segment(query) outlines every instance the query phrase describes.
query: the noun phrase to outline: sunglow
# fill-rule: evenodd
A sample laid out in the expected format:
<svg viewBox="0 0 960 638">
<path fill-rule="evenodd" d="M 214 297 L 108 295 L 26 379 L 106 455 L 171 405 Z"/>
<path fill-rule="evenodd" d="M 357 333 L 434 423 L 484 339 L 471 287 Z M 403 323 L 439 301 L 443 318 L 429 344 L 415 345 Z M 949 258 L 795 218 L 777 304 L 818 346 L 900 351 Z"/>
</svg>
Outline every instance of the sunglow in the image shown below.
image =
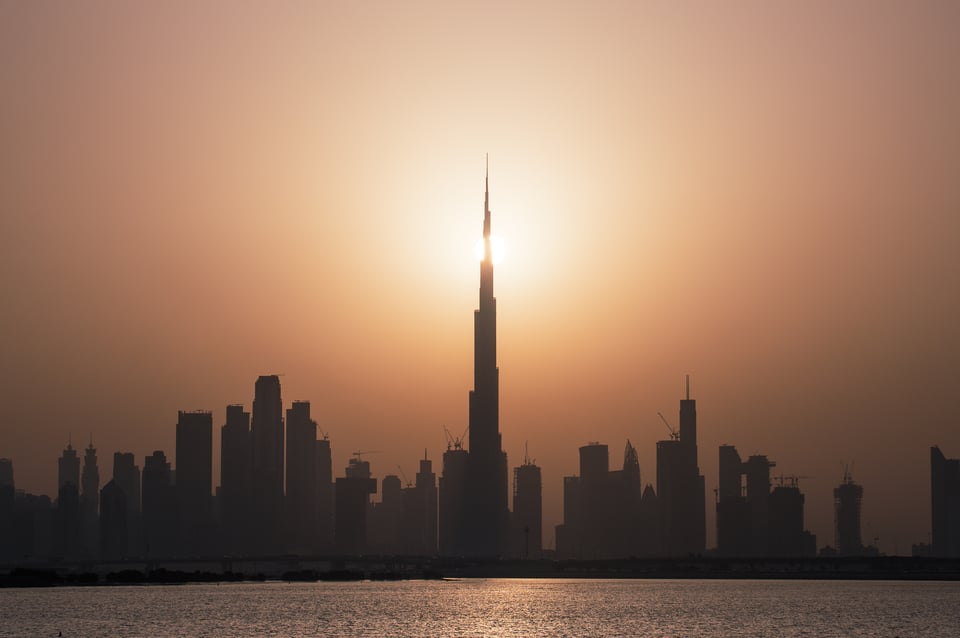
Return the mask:
<svg viewBox="0 0 960 638">
<path fill-rule="evenodd" d="M 490 239 L 493 264 L 499 264 L 504 260 L 506 251 L 505 242 L 499 236 L 491 235 Z M 474 249 L 476 257 L 479 261 L 483 261 L 485 256 L 484 241 L 481 237 L 475 245 Z"/>
</svg>

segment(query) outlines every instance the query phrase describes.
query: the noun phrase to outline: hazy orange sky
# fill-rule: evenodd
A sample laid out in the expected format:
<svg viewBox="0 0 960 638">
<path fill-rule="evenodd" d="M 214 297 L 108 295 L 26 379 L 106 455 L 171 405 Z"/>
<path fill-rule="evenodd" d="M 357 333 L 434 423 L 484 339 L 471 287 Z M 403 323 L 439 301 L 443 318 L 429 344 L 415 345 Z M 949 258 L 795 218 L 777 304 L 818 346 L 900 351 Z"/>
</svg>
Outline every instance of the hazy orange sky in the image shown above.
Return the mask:
<svg viewBox="0 0 960 638">
<path fill-rule="evenodd" d="M 643 482 L 655 482 L 655 442 L 667 435 L 657 410 L 675 422 L 685 374 L 690 372 L 699 415 L 700 464 L 708 489 L 708 546 L 714 543 L 713 499 L 720 442 L 777 460 L 776 473 L 805 475 L 806 519 L 820 546 L 833 543 L 832 492 L 847 462 L 864 488 L 863 535 L 887 552 L 909 553 L 911 543 L 927 540 L 930 525 L 929 445 L 960 457 L 956 391 L 960 378 L 960 2 L 657 3 L 569 2 L 40 3 L 0 2 L 0 456 L 13 458 L 17 488 L 54 495 L 57 460 L 71 432 L 79 448 L 91 433 L 100 455 L 101 484 L 110 477 L 113 451 L 173 453 L 177 409 L 213 409 L 216 478 L 219 474 L 219 431 L 228 402 L 252 403 L 255 377 L 280 372 L 284 402 L 307 398 L 332 443 L 337 476 L 353 450 L 382 450 L 368 457 L 378 478 L 402 468 L 411 477 L 426 446 L 439 474 L 444 424 L 457 434 L 466 428 L 479 274 L 472 247 L 481 232 L 484 153 L 489 152 L 493 229 L 509 251 L 496 273 L 503 442 L 512 466 L 522 460 L 524 440 L 543 469 L 546 546 L 561 515 L 561 476 L 577 473 L 577 447 L 593 439 L 608 443 L 617 469 L 626 437 L 638 447 Z"/>
</svg>

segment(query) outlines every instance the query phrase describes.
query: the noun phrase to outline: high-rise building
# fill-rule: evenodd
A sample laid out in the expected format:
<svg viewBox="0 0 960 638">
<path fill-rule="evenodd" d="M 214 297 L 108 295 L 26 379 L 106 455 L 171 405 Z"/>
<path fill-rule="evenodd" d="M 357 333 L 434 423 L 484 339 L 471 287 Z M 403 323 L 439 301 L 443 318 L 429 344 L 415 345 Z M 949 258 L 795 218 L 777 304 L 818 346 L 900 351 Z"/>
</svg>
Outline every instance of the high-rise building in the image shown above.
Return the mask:
<svg viewBox="0 0 960 638">
<path fill-rule="evenodd" d="M 496 301 L 494 294 L 494 250 L 491 234 L 491 214 L 489 206 L 489 183 L 488 173 L 485 182 L 483 237 L 483 257 L 480 264 L 479 307 L 474 316 L 474 387 L 469 396 L 469 453 L 467 467 L 466 502 L 465 553 L 474 556 L 499 556 L 507 550 L 508 500 L 507 458 L 502 446 L 499 425 L 499 371 L 497 366 Z"/>
<path fill-rule="evenodd" d="M 85 451 L 81 483 L 80 509 L 83 544 L 88 555 L 95 556 L 99 549 L 98 533 L 99 529 L 99 474 L 96 450 L 91 440 Z"/>
<path fill-rule="evenodd" d="M 242 405 L 228 405 L 226 409 L 226 421 L 221 430 L 221 473 L 220 488 L 222 521 L 223 525 L 222 540 L 226 550 L 234 555 L 247 553 L 251 550 L 249 528 L 251 521 L 251 491 L 252 453 L 250 426 L 250 413 L 245 411 Z"/>
<path fill-rule="evenodd" d="M 865 549 L 862 542 L 861 531 L 861 509 L 863 493 L 863 487 L 854 482 L 849 471 L 845 469 L 842 484 L 834 489 L 835 519 L 835 529 L 837 553 L 842 556 L 849 556 L 862 555 Z"/>
<path fill-rule="evenodd" d="M 335 545 L 337 553 L 343 555 L 359 555 L 368 551 L 368 512 L 371 495 L 377 492 L 376 479 L 371 477 L 369 462 L 362 460 L 358 457 L 349 460 L 344 477 L 337 478 L 335 485 Z"/>
<path fill-rule="evenodd" d="M 956 558 L 960 557 L 960 459 L 947 459 L 937 446 L 931 448 L 931 497 L 932 501 L 931 552 L 932 556 Z"/>
<path fill-rule="evenodd" d="M 130 555 L 138 555 L 141 549 L 140 518 L 140 496 L 141 480 L 140 469 L 135 462 L 135 457 L 133 453 L 116 452 L 114 456 L 113 473 L 113 480 L 122 492 L 126 502 L 125 510 L 127 518 L 126 528 L 128 535 L 126 546 L 126 552 Z"/>
<path fill-rule="evenodd" d="M 264 554 L 278 553 L 282 548 L 280 540 L 282 527 L 284 467 L 284 428 L 280 381 L 277 375 L 259 376 L 255 385 L 255 398 L 253 404 L 251 434 L 253 447 L 252 464 L 252 499 L 253 513 L 251 524 L 256 552 Z"/>
<path fill-rule="evenodd" d="M 449 445 L 442 457 L 442 475 L 439 480 L 439 553 L 445 556 L 461 556 L 467 554 L 466 513 L 466 497 L 468 452 L 462 448 L 461 441 L 457 441 Z"/>
<path fill-rule="evenodd" d="M 414 489 L 411 496 L 412 503 L 406 508 L 412 511 L 410 528 L 412 532 L 410 540 L 411 550 L 414 554 L 431 556 L 436 554 L 438 550 L 438 490 L 436 476 L 432 468 L 432 461 L 427 458 L 425 449 L 424 459 L 419 461 L 419 471 L 416 476 Z"/>
<path fill-rule="evenodd" d="M 5 458 L 0 458 L 0 560 L 9 560 L 16 555 L 15 517 L 16 513 L 16 494 L 12 461 Z"/>
<path fill-rule="evenodd" d="M 68 484 L 72 484 L 76 488 L 79 494 L 80 482 L 80 460 L 76 450 L 72 446 L 72 442 L 68 442 L 68 445 L 63 452 L 58 462 L 58 490 Z"/>
<path fill-rule="evenodd" d="M 128 529 L 129 515 L 127 508 L 128 502 L 127 494 L 114 478 L 105 485 L 100 494 L 101 512 L 99 530 L 101 559 L 114 560 L 128 557 L 129 553 L 128 543 L 130 534 Z"/>
<path fill-rule="evenodd" d="M 514 555 L 524 559 L 540 559 L 542 554 L 542 487 L 541 468 L 526 456 L 523 465 L 514 468 L 514 488 L 512 522 Z"/>
<path fill-rule="evenodd" d="M 212 534 L 212 436 L 213 424 L 212 413 L 208 411 L 179 411 L 176 429 L 176 494 L 180 523 L 180 547 L 190 555 L 203 555 L 209 551 Z"/>
<path fill-rule="evenodd" d="M 330 552 L 333 548 L 334 532 L 333 528 L 334 496 L 332 470 L 332 459 L 330 442 L 325 436 L 316 441 L 317 508 L 317 532 L 316 539 L 318 552 L 323 553 Z"/>
<path fill-rule="evenodd" d="M 177 554 L 178 517 L 170 464 L 162 451 L 154 451 L 152 455 L 145 457 L 142 475 L 142 512 L 144 555 L 148 557 L 167 557 Z"/>
<path fill-rule="evenodd" d="M 316 452 L 317 424 L 310 416 L 310 403 L 306 401 L 295 401 L 287 411 L 286 420 L 287 435 L 285 512 L 287 523 L 287 552 L 302 554 L 311 553 L 316 550 L 316 536 L 318 503 L 317 488 L 317 456 Z"/>
<path fill-rule="evenodd" d="M 66 558 L 77 558 L 81 553 L 81 529 L 79 495 L 80 481 L 80 460 L 76 450 L 69 441 L 67 446 L 58 462 L 57 531 L 57 550 L 60 556 Z"/>
<path fill-rule="evenodd" d="M 657 492 L 660 509 L 660 519 L 661 553 L 667 556 L 683 556 L 702 553 L 705 549 L 706 539 L 705 504 L 705 482 L 698 469 L 696 401 L 690 398 L 689 377 L 686 386 L 686 398 L 680 401 L 680 433 L 670 440 L 657 442 Z"/>
<path fill-rule="evenodd" d="M 744 465 L 744 472 L 746 479 L 746 498 L 749 510 L 750 530 L 749 551 L 750 555 L 759 556 L 769 556 L 769 522 L 770 518 L 769 505 L 771 487 L 770 470 L 777 465 L 764 455 L 750 455 Z"/>
<path fill-rule="evenodd" d="M 751 554 L 751 531 L 750 508 L 743 494 L 742 478 L 743 474 L 743 463 L 735 447 L 731 445 L 720 445 L 719 450 L 719 478 L 716 507 L 717 545 L 717 553 L 722 556 L 747 556 Z"/>
<path fill-rule="evenodd" d="M 393 474 L 384 476 L 381 482 L 381 497 L 380 502 L 373 504 L 369 511 L 368 532 L 368 549 L 371 553 L 387 555 L 410 554 L 405 544 L 405 532 L 403 528 L 404 500 L 404 491 L 400 478 Z"/>
</svg>

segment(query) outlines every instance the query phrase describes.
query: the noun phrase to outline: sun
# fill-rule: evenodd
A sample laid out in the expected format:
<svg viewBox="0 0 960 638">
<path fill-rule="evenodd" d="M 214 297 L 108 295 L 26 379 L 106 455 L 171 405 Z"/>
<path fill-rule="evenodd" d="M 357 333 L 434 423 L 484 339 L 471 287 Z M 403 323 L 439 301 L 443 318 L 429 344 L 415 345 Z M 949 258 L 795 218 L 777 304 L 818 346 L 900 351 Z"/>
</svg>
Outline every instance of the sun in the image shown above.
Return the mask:
<svg viewBox="0 0 960 638">
<path fill-rule="evenodd" d="M 506 247 L 503 239 L 495 235 L 491 235 L 490 239 L 492 256 L 494 264 L 499 264 L 504 260 L 506 252 Z M 479 261 L 483 261 L 484 257 L 484 242 L 482 238 L 475 243 L 474 251 L 476 256 Z"/>
</svg>

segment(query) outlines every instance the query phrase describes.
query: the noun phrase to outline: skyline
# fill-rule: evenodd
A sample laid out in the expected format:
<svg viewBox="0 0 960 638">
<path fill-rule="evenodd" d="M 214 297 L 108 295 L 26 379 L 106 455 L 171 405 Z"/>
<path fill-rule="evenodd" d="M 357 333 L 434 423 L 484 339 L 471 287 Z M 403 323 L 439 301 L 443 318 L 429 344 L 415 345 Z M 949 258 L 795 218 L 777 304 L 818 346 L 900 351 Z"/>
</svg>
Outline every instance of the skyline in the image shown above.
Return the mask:
<svg viewBox="0 0 960 638">
<path fill-rule="evenodd" d="M 284 373 L 284 397 L 312 401 L 314 417 L 335 443 L 333 467 L 343 468 L 351 450 L 394 448 L 397 455 L 369 459 L 377 473 L 444 450 L 443 424 L 457 435 L 468 425 L 462 393 L 471 387 L 470 313 L 475 307 L 476 176 L 482 153 L 490 151 L 498 233 L 508 245 L 497 281 L 502 446 L 515 467 L 527 442 L 543 473 L 545 531 L 559 522 L 561 476 L 576 474 L 576 447 L 597 438 L 617 449 L 627 437 L 636 444 L 643 481 L 652 483 L 656 441 L 668 438 L 657 411 L 678 425 L 672 407 L 689 372 L 698 402 L 701 473 L 706 477 L 708 546 L 715 535 L 710 495 L 716 485 L 718 444 L 769 455 L 786 474 L 806 474 L 807 526 L 821 539 L 832 538 L 831 493 L 848 462 L 864 489 L 864 534 L 889 554 L 926 540 L 929 509 L 927 464 L 931 444 L 955 456 L 960 445 L 952 404 L 960 358 L 960 302 L 956 289 L 960 151 L 957 7 L 936 2 L 913 7 L 732 10 L 610 6 L 605 14 L 572 3 L 485 12 L 458 7 L 237 9 L 226 21 L 213 9 L 4 6 L 0 29 L 0 74 L 15 90 L 0 108 L 7 142 L 0 156 L 0 284 L 3 290 L 0 455 L 14 459 L 18 487 L 55 494 L 51 469 L 69 434 L 82 443 L 92 431 L 99 451 L 171 452 L 176 411 L 211 408 L 218 427 L 230 402 L 252 407 L 248 381 L 262 374 Z"/>
</svg>

